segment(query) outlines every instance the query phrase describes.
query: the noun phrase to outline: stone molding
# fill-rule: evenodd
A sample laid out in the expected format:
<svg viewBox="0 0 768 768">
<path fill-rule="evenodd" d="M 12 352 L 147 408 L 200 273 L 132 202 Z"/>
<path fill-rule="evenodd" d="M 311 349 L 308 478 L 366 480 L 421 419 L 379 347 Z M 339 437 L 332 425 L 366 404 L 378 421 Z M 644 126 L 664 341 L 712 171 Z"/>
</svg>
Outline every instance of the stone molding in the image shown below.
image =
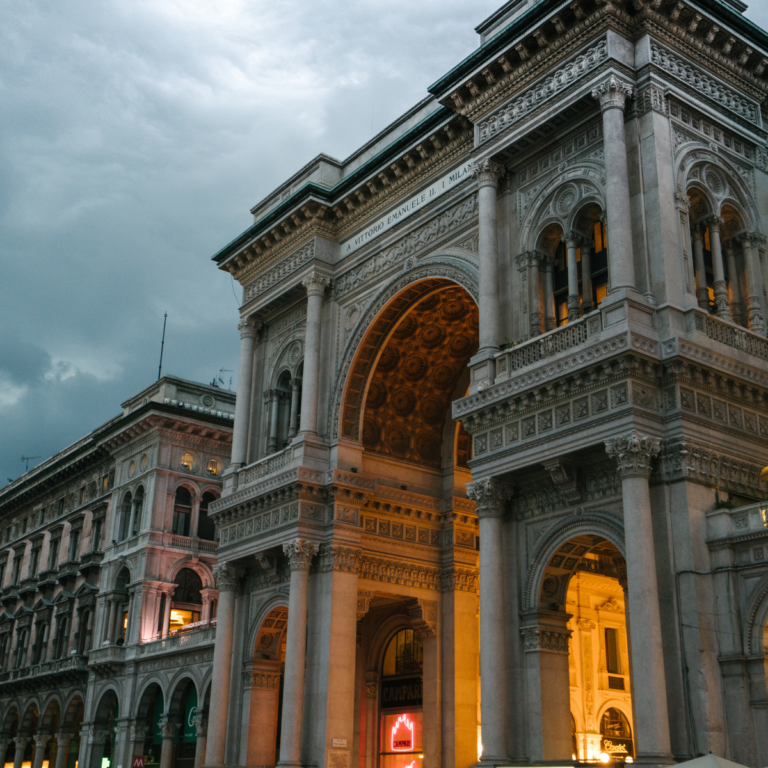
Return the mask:
<svg viewBox="0 0 768 768">
<path fill-rule="evenodd" d="M 319 567 L 322 572 L 337 571 L 352 573 L 358 573 L 358 566 L 359 560 L 362 554 L 362 549 L 358 547 L 351 547 L 338 544 L 324 544 L 320 546 Z"/>
<path fill-rule="evenodd" d="M 224 563 L 213 566 L 212 570 L 220 592 L 233 591 L 238 591 L 243 572 L 242 568 L 229 563 Z"/>
<path fill-rule="evenodd" d="M 332 292 L 334 300 L 338 300 L 357 288 L 363 287 L 366 282 L 395 267 L 406 258 L 424 251 L 440 239 L 448 235 L 477 216 L 477 194 L 473 193 L 458 204 L 438 214 L 431 220 L 410 232 L 391 245 L 377 252 L 359 266 L 350 270 L 334 280 Z"/>
<path fill-rule="evenodd" d="M 600 83 L 592 89 L 591 94 L 598 102 L 603 112 L 609 109 L 619 109 L 624 111 L 627 99 L 631 97 L 633 93 L 633 86 L 629 83 L 619 78 L 615 74 L 611 74 L 608 78 Z"/>
<path fill-rule="evenodd" d="M 498 188 L 499 183 L 506 173 L 505 167 L 489 158 L 473 162 L 470 171 L 478 183 L 479 188 L 489 186 L 495 189 Z"/>
<path fill-rule="evenodd" d="M 458 591 L 477 594 L 478 590 L 479 576 L 478 570 L 473 568 L 459 568 L 456 567 L 443 570 L 441 574 L 441 582 L 440 587 L 442 592 Z"/>
<path fill-rule="evenodd" d="M 569 646 L 569 640 L 571 633 L 569 630 L 562 631 L 533 627 L 521 629 L 521 635 L 523 639 L 524 652 L 535 652 L 542 651 L 568 654 Z"/>
<path fill-rule="evenodd" d="M 252 671 L 249 674 L 249 681 L 252 688 L 272 690 L 277 690 L 279 687 L 280 675 L 278 674 Z"/>
<path fill-rule="evenodd" d="M 419 599 L 415 599 L 407 602 L 407 609 L 411 619 L 411 623 L 414 630 L 419 636 L 423 638 L 436 636 L 437 626 L 437 601 Z"/>
<path fill-rule="evenodd" d="M 489 518 L 498 518 L 502 517 L 506 503 L 512 498 L 513 492 L 512 488 L 496 478 L 487 478 L 466 484 L 468 497 L 475 502 L 478 519 Z"/>
<path fill-rule="evenodd" d="M 421 565 L 416 565 L 408 561 L 387 558 L 363 554 L 359 560 L 359 578 L 386 583 L 438 591 L 440 587 L 440 581 L 441 573 L 439 568 Z"/>
<path fill-rule="evenodd" d="M 358 622 L 362 620 L 367 613 L 370 607 L 370 603 L 375 594 L 373 591 L 365 590 L 358 590 L 357 607 L 357 618 Z"/>
<path fill-rule="evenodd" d="M 312 558 L 316 555 L 319 549 L 318 545 L 314 542 L 303 539 L 297 539 L 290 542 L 285 542 L 282 546 L 284 554 L 288 557 L 291 571 L 309 570 Z"/>
<path fill-rule="evenodd" d="M 581 493 L 578 486 L 577 479 L 576 468 L 561 458 L 557 458 L 544 463 L 544 467 L 550 475 L 555 486 L 559 489 L 567 503 L 571 505 L 581 501 Z"/>
<path fill-rule="evenodd" d="M 379 686 L 378 682 L 366 682 L 366 695 L 367 699 L 371 700 L 375 700 L 378 698 L 378 694 Z"/>
<path fill-rule="evenodd" d="M 267 292 L 272 287 L 287 277 L 294 273 L 315 256 L 315 242 L 314 237 L 311 241 L 293 252 L 287 256 L 275 266 L 259 276 L 256 280 L 247 284 L 245 288 L 244 304 Z"/>
<path fill-rule="evenodd" d="M 606 452 L 615 462 L 622 480 L 633 477 L 650 478 L 652 463 L 659 453 L 661 446 L 661 439 L 654 437 L 641 435 L 636 430 L 625 435 L 605 440 Z"/>
</svg>

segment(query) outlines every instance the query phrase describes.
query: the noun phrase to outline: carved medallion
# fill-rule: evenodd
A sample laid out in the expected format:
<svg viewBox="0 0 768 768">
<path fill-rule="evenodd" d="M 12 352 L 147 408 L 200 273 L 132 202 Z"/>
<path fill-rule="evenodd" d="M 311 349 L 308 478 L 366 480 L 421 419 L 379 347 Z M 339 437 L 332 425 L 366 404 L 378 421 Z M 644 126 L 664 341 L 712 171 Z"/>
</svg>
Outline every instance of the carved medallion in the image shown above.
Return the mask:
<svg viewBox="0 0 768 768">
<path fill-rule="evenodd" d="M 418 354 L 411 354 L 405 359 L 403 366 L 403 370 L 406 377 L 413 381 L 418 381 L 424 378 L 428 369 L 428 362 L 425 356 Z"/>
<path fill-rule="evenodd" d="M 384 349 L 378 362 L 377 369 L 384 373 L 387 373 L 395 369 L 399 361 L 399 354 L 397 350 L 394 346 L 390 345 Z"/>
<path fill-rule="evenodd" d="M 409 416 L 416 409 L 416 396 L 411 389 L 399 388 L 392 393 L 392 406 L 396 414 L 403 417 Z"/>
<path fill-rule="evenodd" d="M 421 332 L 419 336 L 419 340 L 424 347 L 428 349 L 435 349 L 442 343 L 446 336 L 446 330 L 440 325 L 432 324 L 426 326 Z"/>
<path fill-rule="evenodd" d="M 370 385 L 368 391 L 366 406 L 375 410 L 381 407 L 387 401 L 387 390 L 384 384 L 379 381 L 373 381 Z"/>
<path fill-rule="evenodd" d="M 397 423 L 389 426 L 387 430 L 387 442 L 392 452 L 399 455 L 403 455 L 407 452 L 410 445 L 410 439 L 407 429 Z"/>
</svg>

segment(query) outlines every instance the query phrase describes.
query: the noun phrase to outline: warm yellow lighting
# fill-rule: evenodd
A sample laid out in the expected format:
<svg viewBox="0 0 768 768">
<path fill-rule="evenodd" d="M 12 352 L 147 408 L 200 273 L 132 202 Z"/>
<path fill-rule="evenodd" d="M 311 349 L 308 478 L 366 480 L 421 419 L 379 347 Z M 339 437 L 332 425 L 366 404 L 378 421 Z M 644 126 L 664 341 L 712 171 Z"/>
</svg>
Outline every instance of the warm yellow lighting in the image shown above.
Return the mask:
<svg viewBox="0 0 768 768">
<path fill-rule="evenodd" d="M 210 459 L 207 464 L 207 471 L 209 475 L 216 476 L 219 474 L 219 462 L 215 459 Z"/>
<path fill-rule="evenodd" d="M 42 764 L 41 768 L 49 768 L 49 762 L 48 760 L 44 760 L 42 763 Z"/>
<path fill-rule="evenodd" d="M 32 764 L 31 761 L 25 761 L 27 762 L 22 762 L 21 767 L 22 768 L 32 768 Z"/>
<path fill-rule="evenodd" d="M 8 762 L 3 765 L 3 768 L 13 768 L 14 764 L 13 762 Z"/>
<path fill-rule="evenodd" d="M 604 752 L 600 754 L 600 760 L 602 763 L 606 763 L 610 762 L 610 755 Z"/>
<path fill-rule="evenodd" d="M 181 457 L 180 464 L 182 468 L 188 471 L 192 471 L 195 466 L 195 459 L 194 455 L 186 451 Z"/>
<path fill-rule="evenodd" d="M 631 756 L 627 756 L 625 759 L 625 763 L 633 763 L 633 759 Z"/>
<path fill-rule="evenodd" d="M 424 755 L 423 754 L 419 754 L 419 759 L 423 759 L 424 757 Z"/>
</svg>

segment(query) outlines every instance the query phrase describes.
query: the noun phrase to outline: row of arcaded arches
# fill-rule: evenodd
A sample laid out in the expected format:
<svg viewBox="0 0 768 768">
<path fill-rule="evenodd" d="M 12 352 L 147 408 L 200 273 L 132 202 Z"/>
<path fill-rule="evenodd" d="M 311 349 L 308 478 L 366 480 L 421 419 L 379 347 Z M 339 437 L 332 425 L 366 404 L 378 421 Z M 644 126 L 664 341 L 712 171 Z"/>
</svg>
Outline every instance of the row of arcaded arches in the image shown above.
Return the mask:
<svg viewBox="0 0 768 768">
<path fill-rule="evenodd" d="M 84 716 L 84 695 L 75 691 L 64 700 L 57 694 L 50 695 L 44 700 L 35 697 L 25 700 L 11 700 L 0 715 L 0 738 L 13 738 L 17 736 L 33 736 L 37 734 L 54 734 L 61 730 L 76 734 L 79 730 Z"/>
</svg>

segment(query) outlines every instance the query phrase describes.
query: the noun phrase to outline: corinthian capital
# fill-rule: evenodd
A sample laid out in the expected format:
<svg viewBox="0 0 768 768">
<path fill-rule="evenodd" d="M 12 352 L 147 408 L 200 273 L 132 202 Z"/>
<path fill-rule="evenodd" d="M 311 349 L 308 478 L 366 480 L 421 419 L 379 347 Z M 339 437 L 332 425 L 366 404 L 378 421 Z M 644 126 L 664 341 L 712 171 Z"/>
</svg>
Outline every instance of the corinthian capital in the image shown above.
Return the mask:
<svg viewBox="0 0 768 768">
<path fill-rule="evenodd" d="M 632 85 L 618 78 L 612 73 L 607 79 L 594 87 L 591 93 L 592 97 L 598 100 L 602 111 L 613 108 L 624 110 L 626 99 L 632 96 L 633 90 Z"/>
<path fill-rule="evenodd" d="M 313 557 L 318 551 L 318 545 L 310 541 L 301 539 L 297 539 L 293 541 L 284 543 L 283 548 L 284 554 L 288 557 L 291 571 L 300 570 L 308 570 Z"/>
<path fill-rule="evenodd" d="M 710 228 L 710 232 L 719 232 L 721 227 L 724 223 L 724 221 L 721 217 L 716 215 L 712 215 L 705 220 L 705 224 Z"/>
<path fill-rule="evenodd" d="M 251 317 L 244 317 L 238 325 L 238 329 L 240 332 L 242 338 L 255 338 L 261 327 L 261 323 Z"/>
<path fill-rule="evenodd" d="M 242 569 L 229 563 L 213 566 L 213 574 L 217 581 L 219 592 L 229 591 L 237 591 L 242 574 Z"/>
<path fill-rule="evenodd" d="M 302 285 L 306 288 L 308 296 L 317 295 L 322 296 L 331 282 L 330 278 L 318 272 L 313 271 L 302 280 Z"/>
<path fill-rule="evenodd" d="M 505 504 L 513 496 L 513 491 L 509 486 L 494 478 L 487 478 L 466 485 L 468 497 L 475 502 L 478 518 L 486 518 L 501 517 L 503 513 Z"/>
<path fill-rule="evenodd" d="M 506 170 L 503 166 L 489 158 L 486 158 L 481 160 L 472 162 L 471 172 L 478 182 L 478 186 L 492 186 L 496 188 L 499 182 L 505 174 Z"/>
<path fill-rule="evenodd" d="M 616 462 L 619 473 L 622 479 L 630 477 L 649 477 L 651 472 L 651 466 L 653 459 L 659 454 L 661 443 L 659 438 L 643 436 L 634 431 L 625 435 L 607 440 L 605 444 L 608 455 Z"/>
</svg>

